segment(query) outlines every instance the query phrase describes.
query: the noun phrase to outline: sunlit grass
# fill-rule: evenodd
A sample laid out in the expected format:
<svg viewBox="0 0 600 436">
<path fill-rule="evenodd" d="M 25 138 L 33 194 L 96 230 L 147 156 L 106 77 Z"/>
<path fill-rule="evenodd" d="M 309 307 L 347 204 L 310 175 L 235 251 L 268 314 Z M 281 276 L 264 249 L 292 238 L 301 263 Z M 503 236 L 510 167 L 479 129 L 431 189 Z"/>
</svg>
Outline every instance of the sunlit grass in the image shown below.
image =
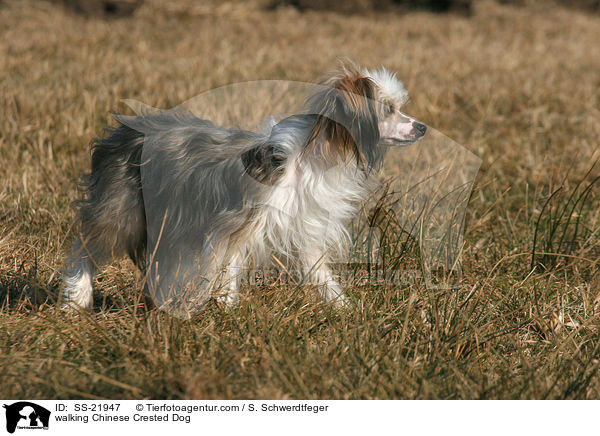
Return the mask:
<svg viewBox="0 0 600 436">
<path fill-rule="evenodd" d="M 148 1 L 134 17 L 108 22 L 74 16 L 43 1 L 4 2 L 0 7 L 0 388 L 0 397 L 15 398 L 599 398 L 600 299 L 598 265 L 598 166 L 594 167 L 600 135 L 600 17 L 554 8 L 516 8 L 478 1 L 472 18 L 419 13 L 362 17 L 297 11 L 289 7 L 267 12 L 251 2 L 234 2 L 211 10 L 184 0 L 177 2 Z M 229 310 L 211 301 L 203 313 L 187 323 L 157 311 L 141 292 L 141 279 L 127 260 L 105 267 L 97 280 L 94 311 L 69 316 L 54 307 L 59 286 L 59 272 L 76 228 L 73 201 L 78 198 L 77 180 L 89 167 L 88 142 L 110 121 L 110 110 L 125 111 L 121 98 L 134 98 L 155 107 L 168 108 L 216 86 L 252 79 L 316 80 L 345 56 L 367 66 L 384 65 L 398 73 L 412 95 L 405 111 L 450 136 L 484 160 L 467 212 L 462 288 L 451 290 L 428 290 L 421 281 L 353 286 L 347 292 L 353 305 L 343 312 L 317 300 L 309 287 L 277 282 L 247 287 L 239 308 Z M 408 270 L 420 269 L 419 248 L 389 221 L 377 221 L 388 234 L 385 261 Z"/>
</svg>

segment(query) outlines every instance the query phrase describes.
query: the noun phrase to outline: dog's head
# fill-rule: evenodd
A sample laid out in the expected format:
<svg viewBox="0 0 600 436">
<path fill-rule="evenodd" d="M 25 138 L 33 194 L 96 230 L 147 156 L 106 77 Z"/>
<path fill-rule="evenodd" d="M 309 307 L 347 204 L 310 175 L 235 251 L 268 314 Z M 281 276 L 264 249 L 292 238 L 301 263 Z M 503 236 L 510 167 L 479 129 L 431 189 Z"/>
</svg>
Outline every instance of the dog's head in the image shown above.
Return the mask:
<svg viewBox="0 0 600 436">
<path fill-rule="evenodd" d="M 308 113 L 314 117 L 314 122 L 304 150 L 305 153 L 317 153 L 327 161 L 333 163 L 352 156 L 361 167 L 371 168 L 377 165 L 384 154 L 386 147 L 410 145 L 423 137 L 426 131 L 425 125 L 402 113 L 398 110 L 409 98 L 403 85 L 395 76 L 384 68 L 372 71 L 359 69 L 355 66 L 342 68 L 322 82 L 323 88 L 308 100 Z"/>
</svg>

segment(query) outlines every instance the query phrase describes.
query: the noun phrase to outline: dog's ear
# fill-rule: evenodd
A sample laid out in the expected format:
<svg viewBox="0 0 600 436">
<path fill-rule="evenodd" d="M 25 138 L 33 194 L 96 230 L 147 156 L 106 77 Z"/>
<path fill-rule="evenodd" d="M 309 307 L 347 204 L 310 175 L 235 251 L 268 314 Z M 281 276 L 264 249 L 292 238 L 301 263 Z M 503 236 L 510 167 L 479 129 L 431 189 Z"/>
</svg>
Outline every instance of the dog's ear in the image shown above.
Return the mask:
<svg viewBox="0 0 600 436">
<path fill-rule="evenodd" d="M 375 86 L 371 79 L 357 72 L 351 72 L 344 70 L 323 83 L 323 88 L 309 99 L 308 113 L 315 119 L 305 147 L 304 153 L 321 153 L 323 158 L 331 162 L 341 154 L 344 158 L 350 154 L 354 156 L 359 164 L 374 165 L 377 157 L 376 147 L 379 140 L 379 130 L 377 114 L 375 104 Z"/>
<path fill-rule="evenodd" d="M 273 184 L 283 174 L 285 159 L 281 154 L 276 151 L 275 146 L 271 143 L 267 142 L 244 152 L 241 156 L 242 163 L 244 167 L 245 173 L 261 183 L 266 184 Z"/>
</svg>

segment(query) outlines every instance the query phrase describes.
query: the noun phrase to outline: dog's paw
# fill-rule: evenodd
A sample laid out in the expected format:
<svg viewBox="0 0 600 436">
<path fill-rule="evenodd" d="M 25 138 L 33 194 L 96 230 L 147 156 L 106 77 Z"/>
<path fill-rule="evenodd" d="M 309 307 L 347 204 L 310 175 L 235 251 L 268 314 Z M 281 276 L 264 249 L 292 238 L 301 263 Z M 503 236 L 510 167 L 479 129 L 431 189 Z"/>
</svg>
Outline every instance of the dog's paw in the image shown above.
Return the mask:
<svg viewBox="0 0 600 436">
<path fill-rule="evenodd" d="M 227 307 L 234 307 L 238 306 L 240 301 L 240 297 L 239 292 L 235 291 L 230 291 L 224 290 L 213 296 L 218 303 Z"/>
<path fill-rule="evenodd" d="M 71 293 L 63 292 L 61 299 L 60 306 L 61 310 L 74 312 L 73 311 L 87 310 L 93 307 L 93 299 L 91 293 L 88 297 L 87 293 Z"/>
<path fill-rule="evenodd" d="M 61 292 L 60 299 L 61 302 L 60 307 L 64 310 L 73 310 L 88 309 L 92 307 L 93 303 L 93 293 L 92 278 L 91 274 L 85 272 L 64 278 L 64 286 Z"/>
<path fill-rule="evenodd" d="M 335 281 L 330 281 L 324 286 L 323 299 L 328 302 L 331 303 L 340 308 L 347 308 L 350 304 L 349 300 L 345 294 L 341 286 Z"/>
<path fill-rule="evenodd" d="M 74 312 L 82 310 L 87 310 L 92 307 L 92 303 L 91 299 L 88 301 L 81 301 L 69 300 L 67 301 L 63 300 L 60 304 L 60 309 L 66 312 Z"/>
</svg>

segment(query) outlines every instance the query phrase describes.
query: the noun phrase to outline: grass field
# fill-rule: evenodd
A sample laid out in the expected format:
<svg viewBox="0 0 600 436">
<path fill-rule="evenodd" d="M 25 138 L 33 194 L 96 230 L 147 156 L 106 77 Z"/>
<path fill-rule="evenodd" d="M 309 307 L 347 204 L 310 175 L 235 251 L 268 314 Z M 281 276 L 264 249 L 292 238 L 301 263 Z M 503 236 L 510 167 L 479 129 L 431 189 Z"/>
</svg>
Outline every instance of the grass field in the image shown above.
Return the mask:
<svg viewBox="0 0 600 436">
<path fill-rule="evenodd" d="M 593 166 L 600 153 L 600 17 L 544 4 L 516 8 L 487 1 L 476 2 L 473 17 L 415 12 L 405 15 L 347 16 L 324 12 L 300 13 L 293 9 L 263 10 L 255 3 L 231 2 L 213 6 L 189 1 L 149 1 L 131 18 L 114 21 L 86 20 L 47 3 L 24 0 L 0 5 L 0 398 L 216 398 L 415 399 L 600 398 L 600 181 L 600 165 Z M 121 98 L 134 98 L 156 107 L 168 108 L 216 86 L 252 79 L 317 80 L 322 73 L 335 68 L 340 57 L 348 57 L 366 66 L 384 65 L 397 72 L 412 96 L 405 111 L 449 136 L 484 159 L 467 212 L 463 286 L 457 290 L 429 290 L 423 285 L 359 287 L 347 291 L 354 305 L 343 312 L 313 299 L 309 290 L 267 285 L 251 289 L 233 312 L 213 302 L 190 323 L 172 318 L 143 303 L 138 275 L 127 260 L 107 266 L 98 277 L 95 310 L 70 317 L 53 306 L 60 283 L 58 274 L 76 229 L 74 201 L 79 197 L 76 181 L 89 168 L 89 140 L 111 121 L 109 111 L 125 111 Z M 417 253 L 404 259 L 406 268 L 415 268 Z"/>
</svg>

